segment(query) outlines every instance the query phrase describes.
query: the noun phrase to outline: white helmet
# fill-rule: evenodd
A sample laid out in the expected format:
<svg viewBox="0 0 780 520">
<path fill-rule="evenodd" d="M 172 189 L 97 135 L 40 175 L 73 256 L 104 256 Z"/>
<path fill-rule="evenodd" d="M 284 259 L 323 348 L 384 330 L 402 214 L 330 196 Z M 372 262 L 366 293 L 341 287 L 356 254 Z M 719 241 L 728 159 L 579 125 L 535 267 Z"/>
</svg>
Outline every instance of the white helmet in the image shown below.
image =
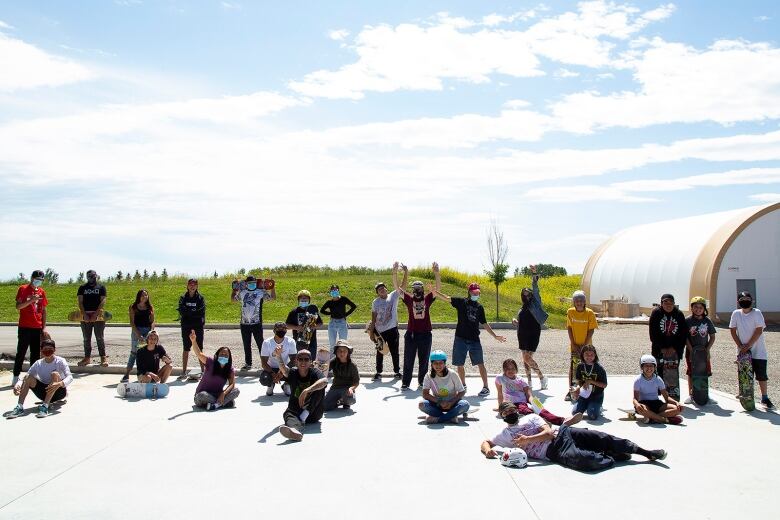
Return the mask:
<svg viewBox="0 0 780 520">
<path fill-rule="evenodd" d="M 523 468 L 527 465 L 528 459 L 526 452 L 519 448 L 509 448 L 501 453 L 500 461 L 503 466 Z"/>
<path fill-rule="evenodd" d="M 646 364 L 658 365 L 656 360 L 655 357 L 649 354 L 646 354 L 641 356 L 640 362 L 640 366 Z"/>
</svg>

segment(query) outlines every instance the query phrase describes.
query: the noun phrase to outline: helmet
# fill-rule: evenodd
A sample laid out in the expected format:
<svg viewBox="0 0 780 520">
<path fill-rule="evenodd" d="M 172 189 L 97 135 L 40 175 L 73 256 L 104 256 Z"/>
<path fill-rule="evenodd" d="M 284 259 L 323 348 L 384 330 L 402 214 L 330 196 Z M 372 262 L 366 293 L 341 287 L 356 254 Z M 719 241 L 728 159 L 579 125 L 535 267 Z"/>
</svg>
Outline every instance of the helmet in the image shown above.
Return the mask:
<svg viewBox="0 0 780 520">
<path fill-rule="evenodd" d="M 430 355 L 430 361 L 446 361 L 447 359 L 447 355 L 444 351 L 440 350 L 436 350 L 432 351 Z"/>
<path fill-rule="evenodd" d="M 305 290 L 300 290 L 297 294 L 297 299 L 299 299 L 304 296 L 309 298 L 310 300 L 311 298 L 311 293 L 307 290 L 303 289 Z"/>
<path fill-rule="evenodd" d="M 580 299 L 586 300 L 586 296 L 585 292 L 581 290 L 578 290 L 573 293 L 572 298 L 573 300 Z"/>
<path fill-rule="evenodd" d="M 690 301 L 690 305 L 696 304 L 700 304 L 706 307 L 707 303 L 705 298 L 698 296 L 694 296 Z"/>
<path fill-rule="evenodd" d="M 657 361 L 656 361 L 655 357 L 649 354 L 646 354 L 641 356 L 640 362 L 640 366 L 646 364 L 651 364 L 655 366 L 657 365 Z"/>
<path fill-rule="evenodd" d="M 503 466 L 523 468 L 527 465 L 528 459 L 526 452 L 519 448 L 510 448 L 501 453 L 500 461 Z"/>
<path fill-rule="evenodd" d="M 474 291 L 478 291 L 480 290 L 480 286 L 478 283 L 474 282 L 473 282 L 468 285 L 468 291 L 470 292 Z"/>
</svg>

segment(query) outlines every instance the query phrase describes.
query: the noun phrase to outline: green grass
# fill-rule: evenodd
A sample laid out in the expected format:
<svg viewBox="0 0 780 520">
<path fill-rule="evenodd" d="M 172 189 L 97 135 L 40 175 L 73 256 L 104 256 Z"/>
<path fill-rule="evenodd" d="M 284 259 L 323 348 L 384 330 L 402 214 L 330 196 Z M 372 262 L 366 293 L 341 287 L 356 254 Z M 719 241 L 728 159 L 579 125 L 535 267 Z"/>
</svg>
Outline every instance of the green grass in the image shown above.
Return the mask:
<svg viewBox="0 0 780 520">
<path fill-rule="evenodd" d="M 269 323 L 286 318 L 288 312 L 296 306 L 296 295 L 299 289 L 308 289 L 312 294 L 312 302 L 320 306 L 328 299 L 328 291 L 331 283 L 338 283 L 343 295 L 347 296 L 357 304 L 358 308 L 350 318 L 350 322 L 364 322 L 370 320 L 370 305 L 375 297 L 374 286 L 379 280 L 391 285 L 391 274 L 363 274 L 314 272 L 275 274 L 277 299 L 264 305 L 264 322 Z M 105 284 L 108 294 L 106 309 L 114 314 L 113 322 L 128 323 L 128 307 L 134 300 L 137 290 L 141 288 L 148 290 L 155 309 L 158 323 L 173 323 L 177 317 L 176 308 L 179 296 L 186 290 L 186 277 L 177 277 L 166 280 L 109 282 Z M 230 303 L 232 275 L 218 278 L 199 278 L 200 290 L 207 302 L 207 323 L 238 323 L 240 311 L 237 303 Z M 559 298 L 570 296 L 580 285 L 579 275 L 541 279 L 540 286 L 545 307 L 550 314 L 548 326 L 555 328 L 565 327 L 565 314 L 568 304 L 560 302 Z M 466 283 L 477 280 L 482 286 L 482 301 L 489 321 L 495 320 L 495 287 L 484 277 L 442 268 L 442 292 L 449 295 L 464 295 Z M 65 322 L 69 312 L 77 308 L 76 292 L 79 284 L 44 285 L 49 302 L 48 322 Z M 500 287 L 499 321 L 510 321 L 520 307 L 520 289 L 531 284 L 529 278 L 511 278 Z M 0 322 L 16 322 L 19 316 L 13 304 L 18 284 L 4 283 L 0 285 Z M 432 322 L 455 322 L 456 311 L 445 302 L 437 301 L 431 308 Z M 409 283 L 416 278 L 432 282 L 432 273 L 423 269 L 411 269 Z M 399 307 L 399 318 L 403 323 L 406 319 L 405 306 Z"/>
</svg>

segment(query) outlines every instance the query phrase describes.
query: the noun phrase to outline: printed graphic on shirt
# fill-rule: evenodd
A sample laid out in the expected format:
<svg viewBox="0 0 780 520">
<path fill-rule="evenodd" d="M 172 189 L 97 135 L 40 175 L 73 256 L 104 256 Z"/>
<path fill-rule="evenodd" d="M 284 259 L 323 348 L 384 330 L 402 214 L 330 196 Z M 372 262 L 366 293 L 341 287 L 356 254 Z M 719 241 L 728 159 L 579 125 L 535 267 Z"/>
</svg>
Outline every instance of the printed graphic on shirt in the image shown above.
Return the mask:
<svg viewBox="0 0 780 520">
<path fill-rule="evenodd" d="M 675 336 L 677 333 L 679 325 L 677 321 L 670 316 L 664 315 L 661 319 L 659 325 L 662 333 L 667 336 Z"/>
<path fill-rule="evenodd" d="M 699 325 L 690 327 L 689 332 L 691 337 L 699 336 L 703 338 L 708 335 L 708 328 L 707 324 L 703 322 Z"/>
<path fill-rule="evenodd" d="M 414 319 L 419 320 L 424 320 L 426 316 L 426 306 L 424 300 L 413 300 L 412 303 L 413 315 Z"/>
<path fill-rule="evenodd" d="M 466 304 L 465 307 L 465 311 L 466 317 L 468 321 L 474 323 L 478 322 L 479 318 L 479 306 L 475 305 L 470 305 Z"/>
</svg>

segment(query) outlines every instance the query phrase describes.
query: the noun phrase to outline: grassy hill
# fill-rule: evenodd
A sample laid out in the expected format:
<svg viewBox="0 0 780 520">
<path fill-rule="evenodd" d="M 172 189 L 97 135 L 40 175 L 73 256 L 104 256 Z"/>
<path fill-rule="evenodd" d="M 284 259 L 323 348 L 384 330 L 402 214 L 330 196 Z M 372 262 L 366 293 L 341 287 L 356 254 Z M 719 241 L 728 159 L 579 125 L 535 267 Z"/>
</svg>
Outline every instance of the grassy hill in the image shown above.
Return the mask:
<svg viewBox="0 0 780 520">
<path fill-rule="evenodd" d="M 308 289 L 312 294 L 312 302 L 320 306 L 328 299 L 328 291 L 331 283 L 338 283 L 343 295 L 347 296 L 357 304 L 358 308 L 350 318 L 351 323 L 370 321 L 370 305 L 375 297 L 374 286 L 380 280 L 391 286 L 391 273 L 356 274 L 312 270 L 312 272 L 275 272 L 270 274 L 276 281 L 277 299 L 264 305 L 264 323 L 285 319 L 287 314 L 296 304 L 296 294 L 301 289 Z M 114 322 L 128 323 L 127 309 L 134 300 L 137 290 L 144 288 L 149 292 L 159 323 L 173 323 L 177 317 L 176 308 L 179 296 L 186 290 L 186 276 L 177 276 L 165 280 L 113 281 L 105 283 L 108 294 L 106 308 L 114 314 Z M 239 315 L 238 303 L 230 303 L 231 282 L 234 277 L 228 275 L 217 278 L 199 277 L 199 285 L 207 303 L 207 321 L 211 323 L 237 323 Z M 565 312 L 569 305 L 558 300 L 569 295 L 581 285 L 579 275 L 541 279 L 540 286 L 545 307 L 551 316 L 547 326 L 557 328 L 565 325 Z M 482 286 L 482 301 L 490 321 L 495 320 L 495 288 L 484 277 L 442 268 L 442 292 L 449 295 L 464 295 L 467 283 L 477 280 Z M 47 319 L 51 322 L 65 322 L 68 312 L 77 309 L 76 292 L 79 284 L 44 284 L 49 302 Z M 500 288 L 499 321 L 510 321 L 520 307 L 520 289 L 530 285 L 530 279 L 522 277 L 508 279 Z M 15 322 L 19 317 L 14 305 L 17 283 L 2 283 L 0 287 L 0 322 Z M 455 309 L 443 302 L 436 302 L 431 308 L 432 322 L 454 322 L 456 317 Z M 428 269 L 411 269 L 409 283 L 415 279 L 432 282 L 432 272 Z M 406 321 L 406 310 L 402 305 L 399 309 L 399 320 Z M 252 273 L 259 277 L 270 273 Z"/>
</svg>

